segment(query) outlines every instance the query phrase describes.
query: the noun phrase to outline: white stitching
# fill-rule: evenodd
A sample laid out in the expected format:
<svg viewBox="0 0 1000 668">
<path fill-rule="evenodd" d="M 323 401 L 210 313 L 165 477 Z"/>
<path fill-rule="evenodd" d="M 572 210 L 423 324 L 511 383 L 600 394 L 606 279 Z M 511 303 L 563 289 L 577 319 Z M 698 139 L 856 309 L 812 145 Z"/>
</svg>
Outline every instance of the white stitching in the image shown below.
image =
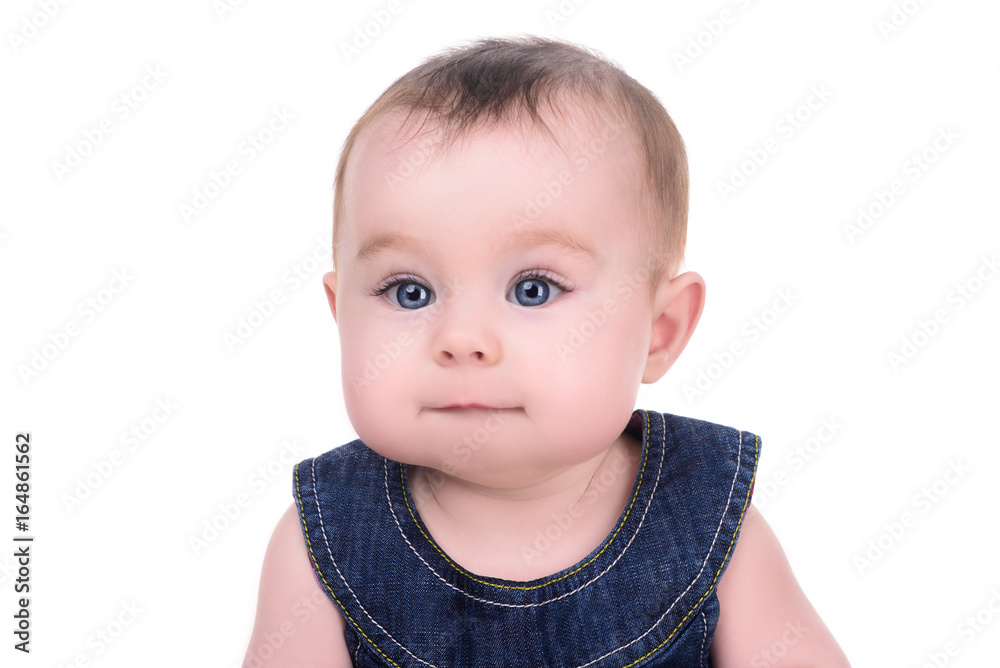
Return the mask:
<svg viewBox="0 0 1000 668">
<path fill-rule="evenodd" d="M 318 497 L 318 490 L 316 485 L 315 470 L 315 458 L 311 463 L 311 468 L 313 492 L 323 538 L 330 559 L 339 577 L 353 597 L 359 607 L 373 624 L 378 627 L 381 631 L 401 649 L 421 663 L 434 668 L 438 667 L 414 655 L 410 650 L 403 646 L 376 621 L 372 617 L 362 604 L 344 577 L 334 559 L 326 533 Z"/>
<path fill-rule="evenodd" d="M 647 635 L 658 626 L 672 609 L 700 578 L 712 553 L 722 525 L 727 514 L 735 485 L 741 466 L 742 436 L 742 431 L 740 431 L 737 458 L 736 472 L 732 481 L 729 496 L 723 509 L 714 537 L 699 571 L 688 586 L 652 626 L 644 633 L 628 643 L 576 668 L 584 668 L 633 644 Z"/>
<path fill-rule="evenodd" d="M 699 663 L 704 667 L 705 661 L 705 655 L 704 653 L 707 636 L 708 626 L 704 611 L 700 611 L 700 616 L 702 620 L 703 626 L 703 635 L 701 647 L 699 655 Z"/>
<path fill-rule="evenodd" d="M 384 459 L 385 485 L 387 502 L 391 513 L 399 531 L 407 544 L 417 557 L 442 583 L 472 600 L 501 607 L 518 608 L 528 608 L 539 607 L 562 599 L 572 595 L 591 585 L 605 575 L 623 557 L 638 534 L 643 524 L 654 497 L 657 489 L 665 453 L 661 443 L 661 452 L 658 472 L 654 482 L 654 486 L 640 520 L 637 528 L 623 550 L 607 568 L 590 581 L 585 583 L 576 589 L 551 599 L 531 604 L 508 604 L 481 598 L 472 595 L 446 581 L 438 572 L 433 569 L 408 540 L 392 507 L 388 484 L 388 462 Z"/>
<path fill-rule="evenodd" d="M 388 484 L 388 461 L 384 459 L 384 481 L 388 506 L 399 531 L 407 544 L 417 557 L 442 583 L 465 596 L 476 601 L 497 606 L 515 608 L 528 608 L 537 607 L 560 600 L 574 594 L 591 585 L 606 574 L 628 550 L 642 526 L 658 487 L 665 455 L 665 421 L 662 414 L 657 413 L 663 421 L 661 451 L 658 473 L 654 481 L 654 486 L 640 520 L 639 525 L 622 552 L 607 568 L 590 581 L 571 591 L 549 600 L 530 604 L 509 604 L 492 601 L 473 596 L 449 583 L 428 564 L 408 540 L 392 507 Z M 729 507 L 742 464 L 742 431 L 739 431 L 737 466 L 724 509 L 711 544 L 698 572 L 687 587 L 647 631 L 629 642 L 595 659 L 575 668 L 585 668 L 639 641 L 655 629 L 701 577 L 713 550 Z M 428 666 L 434 665 L 413 654 L 410 650 L 403 646 L 375 621 L 360 602 L 341 572 L 334 559 L 325 533 L 315 480 L 315 462 L 312 466 L 313 492 L 319 515 L 320 524 L 328 554 L 341 580 L 348 589 L 361 609 L 369 619 L 399 647 L 416 660 Z M 704 625 L 702 652 L 707 634 L 707 624 L 702 611 L 701 615 Z"/>
</svg>

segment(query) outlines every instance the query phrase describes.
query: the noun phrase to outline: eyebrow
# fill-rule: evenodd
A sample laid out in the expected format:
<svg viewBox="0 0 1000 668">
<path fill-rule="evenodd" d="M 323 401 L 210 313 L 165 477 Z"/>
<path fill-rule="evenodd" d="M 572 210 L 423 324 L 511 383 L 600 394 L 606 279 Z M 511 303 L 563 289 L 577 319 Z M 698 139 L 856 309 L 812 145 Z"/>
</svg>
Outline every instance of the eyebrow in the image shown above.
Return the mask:
<svg viewBox="0 0 1000 668">
<path fill-rule="evenodd" d="M 590 241 L 575 236 L 566 230 L 541 228 L 531 230 L 507 239 L 507 247 L 521 248 L 547 246 L 557 246 L 568 252 L 579 256 L 599 266 L 604 266 L 604 259 Z M 385 250 L 405 250 L 416 251 L 427 244 L 416 237 L 405 233 L 395 232 L 385 232 L 371 236 L 361 244 L 355 260 L 362 263 L 370 261 Z"/>
</svg>

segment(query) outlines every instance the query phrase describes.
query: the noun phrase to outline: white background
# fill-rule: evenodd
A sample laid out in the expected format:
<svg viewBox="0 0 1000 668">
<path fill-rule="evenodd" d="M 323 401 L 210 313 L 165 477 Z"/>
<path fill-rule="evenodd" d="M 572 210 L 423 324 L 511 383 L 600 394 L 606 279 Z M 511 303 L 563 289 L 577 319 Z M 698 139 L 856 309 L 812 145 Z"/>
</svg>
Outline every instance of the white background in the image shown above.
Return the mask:
<svg viewBox="0 0 1000 668">
<path fill-rule="evenodd" d="M 997 4 L 986 2 L 624 2 L 557 3 L 409 1 L 350 59 L 342 51 L 388 2 L 244 2 L 227 12 L 221 2 L 68 2 L 47 18 L 40 2 L 15 0 L 0 12 L 3 158 L 0 175 L 0 310 L 3 320 L 1 531 L 3 665 L 65 666 L 80 656 L 95 666 L 238 666 L 249 640 L 263 555 L 271 530 L 292 499 L 289 463 L 355 439 L 343 405 L 337 335 L 321 286 L 331 229 L 332 179 L 340 147 L 355 119 L 393 80 L 441 48 L 479 36 L 536 33 L 583 43 L 615 60 L 663 101 L 686 141 L 691 168 L 691 211 L 686 266 L 707 278 L 709 302 L 690 346 L 664 380 L 641 389 L 638 407 L 707 419 L 761 434 L 763 446 L 755 498 L 786 550 L 801 585 L 856 666 L 920 666 L 954 642 L 948 665 L 982 666 L 1000 653 L 1000 563 L 994 472 L 1000 463 L 996 428 L 1000 282 L 984 262 L 1000 252 L 996 201 L 1000 55 Z M 32 654 L 13 651 L 13 441 L 19 430 L 32 433 Z M 180 213 L 231 159 L 241 171 L 190 221 Z M 285 300 L 232 351 L 224 339 L 276 290 Z M 249 161 L 240 144 L 266 127 L 276 108 L 295 118 Z M 894 179 L 905 189 L 853 239 L 845 228 L 889 190 Z M 236 519 L 198 550 L 189 542 L 239 499 L 249 500 Z M 718 188 L 740 168 L 753 173 L 725 199 Z M 67 173 L 53 166 L 82 143 L 86 156 Z M 86 144 L 104 118 L 112 128 L 91 151 Z M 741 165 L 774 138 L 764 165 Z M 88 477 L 99 484 L 86 499 L 69 504 Z M 790 137 L 781 119 L 797 111 L 802 122 Z M 782 292 L 793 297 L 783 314 L 769 311 Z M 135 427 L 144 437 L 131 449 L 121 436 Z M 912 159 L 925 153 L 935 162 L 914 173 Z M 160 423 L 157 401 L 177 407 Z M 738 342 L 744 353 L 728 361 L 722 353 Z M 685 395 L 702 373 L 703 394 Z M 298 285 L 285 279 L 297 268 L 306 278 Z M 122 119 L 122 94 L 136 106 Z M 982 627 L 964 626 L 978 611 Z M 97 634 L 119 632 L 110 645 Z"/>
</svg>

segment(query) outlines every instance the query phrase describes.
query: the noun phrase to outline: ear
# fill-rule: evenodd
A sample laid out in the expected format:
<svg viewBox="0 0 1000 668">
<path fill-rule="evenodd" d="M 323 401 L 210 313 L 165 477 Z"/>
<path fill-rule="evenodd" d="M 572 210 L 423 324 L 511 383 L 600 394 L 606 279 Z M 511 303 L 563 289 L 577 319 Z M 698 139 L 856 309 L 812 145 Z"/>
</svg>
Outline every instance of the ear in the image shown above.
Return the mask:
<svg viewBox="0 0 1000 668">
<path fill-rule="evenodd" d="M 334 269 L 323 276 L 323 282 L 330 309 L 334 319 L 336 321 L 337 317 L 336 306 L 336 290 L 337 286 L 336 281 L 336 274 Z"/>
<path fill-rule="evenodd" d="M 642 383 L 653 383 L 660 379 L 679 356 L 689 340 L 699 320 L 704 306 L 706 288 L 704 280 L 700 275 L 694 272 L 686 272 L 671 279 L 665 279 L 658 289 L 654 298 L 652 314 L 654 319 L 651 326 L 650 348 L 642 378 Z"/>
</svg>

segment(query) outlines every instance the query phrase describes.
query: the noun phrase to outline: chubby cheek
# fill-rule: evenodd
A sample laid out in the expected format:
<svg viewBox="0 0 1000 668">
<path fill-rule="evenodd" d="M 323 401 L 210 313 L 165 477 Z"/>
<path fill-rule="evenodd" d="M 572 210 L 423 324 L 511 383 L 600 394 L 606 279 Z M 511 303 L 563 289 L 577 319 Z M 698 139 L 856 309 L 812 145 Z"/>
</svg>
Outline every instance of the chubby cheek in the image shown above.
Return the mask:
<svg viewBox="0 0 1000 668">
<path fill-rule="evenodd" d="M 631 309 L 617 308 L 611 313 L 605 313 L 598 302 L 596 306 L 563 323 L 547 347 L 540 347 L 531 363 L 535 369 L 546 369 L 538 378 L 544 378 L 544 384 L 534 396 L 549 403 L 553 415 L 559 415 L 563 424 L 571 424 L 578 437 L 585 438 L 587 433 L 600 434 L 607 432 L 608 426 L 627 419 L 634 407 L 645 359 L 645 355 L 641 333 L 642 321 Z"/>
<path fill-rule="evenodd" d="M 387 328 L 371 327 L 370 323 L 363 331 L 347 328 L 341 328 L 341 371 L 345 406 L 355 431 L 364 442 L 384 456 L 397 459 L 400 453 L 390 450 L 405 445 L 407 441 L 404 426 L 412 421 L 412 413 L 417 410 L 416 399 L 410 390 L 412 383 L 412 346 L 399 343 L 399 328 Z"/>
</svg>

